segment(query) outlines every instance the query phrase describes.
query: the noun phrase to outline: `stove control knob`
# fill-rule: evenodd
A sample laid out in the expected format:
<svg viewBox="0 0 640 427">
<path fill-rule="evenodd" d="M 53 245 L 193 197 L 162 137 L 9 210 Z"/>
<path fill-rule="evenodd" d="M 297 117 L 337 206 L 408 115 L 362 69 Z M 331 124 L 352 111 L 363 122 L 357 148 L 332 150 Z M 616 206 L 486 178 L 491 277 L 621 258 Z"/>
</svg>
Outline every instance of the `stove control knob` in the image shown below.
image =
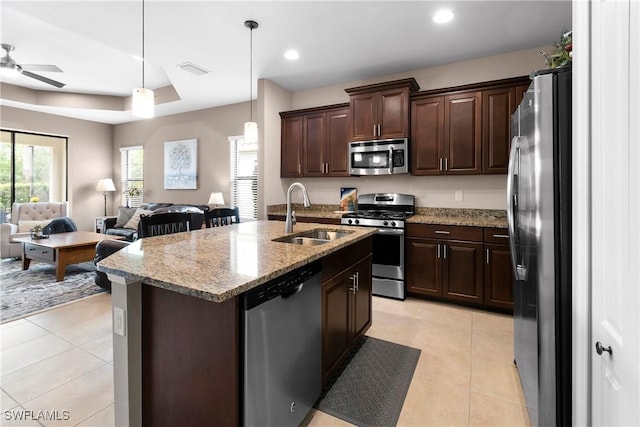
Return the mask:
<svg viewBox="0 0 640 427">
<path fill-rule="evenodd" d="M 383 221 L 383 226 L 387 226 L 388 224 L 388 222 L 387 221 Z"/>
<path fill-rule="evenodd" d="M 359 224 L 359 220 L 357 218 L 355 221 L 356 226 L 357 225 Z"/>
<path fill-rule="evenodd" d="M 348 224 L 352 224 L 353 220 L 352 222 L 352 219 L 348 219 Z"/>
<path fill-rule="evenodd" d="M 389 224 L 393 227 L 397 226 L 396 225 L 395 221 L 393 221 Z"/>
</svg>

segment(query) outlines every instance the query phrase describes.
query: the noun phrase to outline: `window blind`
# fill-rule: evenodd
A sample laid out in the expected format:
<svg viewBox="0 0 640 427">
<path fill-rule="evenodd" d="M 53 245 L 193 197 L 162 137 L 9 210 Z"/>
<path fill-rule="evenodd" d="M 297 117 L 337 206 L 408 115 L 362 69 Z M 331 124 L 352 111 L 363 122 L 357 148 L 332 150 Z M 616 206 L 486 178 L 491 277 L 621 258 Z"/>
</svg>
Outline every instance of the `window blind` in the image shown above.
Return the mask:
<svg viewBox="0 0 640 427">
<path fill-rule="evenodd" d="M 122 205 L 132 207 L 139 206 L 143 203 L 144 187 L 144 159 L 142 146 L 134 146 L 130 147 L 124 147 L 120 148 L 121 154 L 121 175 L 122 179 L 121 186 L 122 190 L 121 201 Z M 139 189 L 139 194 L 130 197 L 126 192 L 133 188 Z"/>
<path fill-rule="evenodd" d="M 257 142 L 248 142 L 241 138 L 230 138 L 231 145 L 230 150 L 230 162 L 231 206 L 238 207 L 241 220 L 256 220 L 258 215 L 257 204 L 258 191 L 257 170 L 257 162 L 258 146 Z"/>
</svg>

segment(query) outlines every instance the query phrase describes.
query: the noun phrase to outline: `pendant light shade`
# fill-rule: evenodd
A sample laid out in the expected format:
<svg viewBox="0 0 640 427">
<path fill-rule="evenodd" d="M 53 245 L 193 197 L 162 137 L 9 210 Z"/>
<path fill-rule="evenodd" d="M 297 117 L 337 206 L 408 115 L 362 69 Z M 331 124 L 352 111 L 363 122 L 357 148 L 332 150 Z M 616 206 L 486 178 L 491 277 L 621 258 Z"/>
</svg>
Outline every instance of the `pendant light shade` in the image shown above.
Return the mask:
<svg viewBox="0 0 640 427">
<path fill-rule="evenodd" d="M 255 122 L 245 122 L 244 125 L 244 137 L 245 141 L 250 142 L 257 142 L 258 138 L 258 124 Z"/>
<path fill-rule="evenodd" d="M 134 116 L 142 118 L 154 118 L 154 93 L 152 90 L 144 88 L 134 88 L 132 95 L 132 112 Z"/>
<path fill-rule="evenodd" d="M 144 81 L 145 77 L 145 13 L 144 0 L 142 0 L 142 88 L 134 88 L 132 94 L 132 114 L 137 117 L 142 118 L 150 118 L 154 117 L 155 100 L 154 99 L 154 93 L 151 89 L 146 89 Z"/>
<path fill-rule="evenodd" d="M 253 38 L 252 34 L 254 29 L 258 28 L 258 23 L 252 20 L 248 20 L 244 22 L 245 26 L 250 29 L 250 101 L 250 121 L 244 123 L 244 137 L 245 141 L 250 142 L 258 142 L 258 123 L 253 121 L 253 91 L 252 93 L 253 85 L 253 78 L 252 74 L 253 70 Z"/>
</svg>

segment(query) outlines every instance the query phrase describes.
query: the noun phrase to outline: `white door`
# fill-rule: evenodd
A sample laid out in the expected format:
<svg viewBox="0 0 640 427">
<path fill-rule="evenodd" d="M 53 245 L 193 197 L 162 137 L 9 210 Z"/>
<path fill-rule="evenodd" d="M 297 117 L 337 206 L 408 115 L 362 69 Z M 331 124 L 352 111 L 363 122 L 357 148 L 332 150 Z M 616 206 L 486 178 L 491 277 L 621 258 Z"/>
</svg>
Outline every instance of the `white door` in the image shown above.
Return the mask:
<svg viewBox="0 0 640 427">
<path fill-rule="evenodd" d="M 638 65 L 640 56 L 640 3 L 636 0 L 592 1 L 591 79 L 591 189 L 591 275 L 592 281 L 591 316 L 591 420 L 593 425 L 640 426 L 640 308 L 640 110 L 638 106 L 640 98 L 640 69 Z"/>
</svg>

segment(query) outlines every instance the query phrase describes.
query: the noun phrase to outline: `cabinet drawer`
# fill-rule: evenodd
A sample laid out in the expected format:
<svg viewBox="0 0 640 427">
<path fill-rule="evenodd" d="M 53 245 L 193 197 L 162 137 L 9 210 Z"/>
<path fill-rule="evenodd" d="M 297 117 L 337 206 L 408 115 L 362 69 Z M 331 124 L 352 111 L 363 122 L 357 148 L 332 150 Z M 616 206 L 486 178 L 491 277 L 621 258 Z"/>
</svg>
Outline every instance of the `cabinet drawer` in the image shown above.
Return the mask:
<svg viewBox="0 0 640 427">
<path fill-rule="evenodd" d="M 407 224 L 407 237 L 414 237 L 431 238 L 449 240 L 461 240 L 483 242 L 483 228 L 479 227 L 442 225 L 420 224 Z"/>
<path fill-rule="evenodd" d="M 508 229 L 504 228 L 484 228 L 484 243 L 501 244 L 508 244 L 509 240 Z"/>
<path fill-rule="evenodd" d="M 328 255 L 322 259 L 322 265 L 321 280 L 324 282 L 355 264 L 372 253 L 372 246 L 373 238 L 369 237 L 365 239 L 353 244 L 346 248 Z"/>
<path fill-rule="evenodd" d="M 25 246 L 25 253 L 29 259 L 38 259 L 50 261 L 55 261 L 55 250 L 51 248 L 44 247 L 32 244 L 26 243 Z"/>
</svg>

